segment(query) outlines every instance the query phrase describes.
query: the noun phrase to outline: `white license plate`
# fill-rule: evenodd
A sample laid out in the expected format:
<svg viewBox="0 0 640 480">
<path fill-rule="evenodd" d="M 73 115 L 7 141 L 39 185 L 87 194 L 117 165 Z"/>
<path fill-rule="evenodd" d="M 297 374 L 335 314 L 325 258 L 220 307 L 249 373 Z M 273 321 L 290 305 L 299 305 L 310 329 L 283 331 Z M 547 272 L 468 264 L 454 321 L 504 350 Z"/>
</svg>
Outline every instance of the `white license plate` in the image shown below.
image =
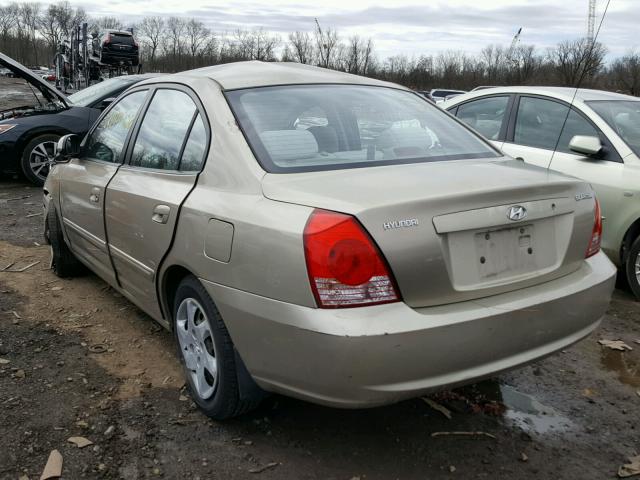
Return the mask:
<svg viewBox="0 0 640 480">
<path fill-rule="evenodd" d="M 476 250 L 476 260 L 479 266 L 479 270 L 481 278 L 495 277 L 507 272 L 518 273 L 523 273 L 534 270 L 536 265 L 535 259 L 536 251 L 534 240 L 534 225 L 523 225 L 516 227 L 476 233 L 474 239 Z"/>
</svg>

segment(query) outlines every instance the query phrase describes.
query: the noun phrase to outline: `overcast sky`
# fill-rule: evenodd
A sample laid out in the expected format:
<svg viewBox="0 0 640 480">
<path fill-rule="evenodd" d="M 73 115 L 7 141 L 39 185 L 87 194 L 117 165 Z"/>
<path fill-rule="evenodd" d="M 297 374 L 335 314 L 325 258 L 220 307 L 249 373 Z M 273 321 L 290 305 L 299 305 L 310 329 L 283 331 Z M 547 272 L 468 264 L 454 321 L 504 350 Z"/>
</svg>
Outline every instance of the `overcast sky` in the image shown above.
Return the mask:
<svg viewBox="0 0 640 480">
<path fill-rule="evenodd" d="M 451 0 L 407 1 L 325 0 L 309 2 L 302 0 L 270 0 L 266 2 L 251 0 L 110 0 L 102 2 L 92 0 L 76 2 L 72 0 L 72 4 L 84 6 L 90 15 L 110 15 L 132 20 L 145 15 L 176 15 L 197 17 L 217 32 L 232 31 L 238 28 L 261 27 L 280 34 L 285 41 L 286 33 L 296 30 L 312 30 L 315 16 L 325 26 L 337 28 L 343 37 L 356 34 L 373 37 L 376 52 L 381 57 L 397 54 L 435 53 L 446 50 L 462 50 L 474 54 L 490 43 L 509 44 L 517 29 L 523 27 L 521 42 L 535 44 L 543 49 L 563 39 L 586 35 L 588 0 Z M 621 55 L 640 45 L 637 32 L 640 21 L 640 0 L 612 0 L 599 39 L 608 46 L 611 56 Z M 598 0 L 598 23 L 608 0 Z"/>
</svg>

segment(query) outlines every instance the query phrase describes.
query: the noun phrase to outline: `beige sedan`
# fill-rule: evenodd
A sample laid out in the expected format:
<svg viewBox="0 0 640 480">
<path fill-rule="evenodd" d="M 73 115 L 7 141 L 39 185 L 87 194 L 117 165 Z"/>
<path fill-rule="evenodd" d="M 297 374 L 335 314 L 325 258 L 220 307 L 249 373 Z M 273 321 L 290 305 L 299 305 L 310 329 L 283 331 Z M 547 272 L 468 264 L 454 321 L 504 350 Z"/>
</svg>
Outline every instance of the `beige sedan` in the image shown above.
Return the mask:
<svg viewBox="0 0 640 480">
<path fill-rule="evenodd" d="M 45 184 L 46 235 L 52 246 L 54 271 L 65 277 L 89 268 L 173 333 L 192 396 L 205 413 L 219 419 L 237 415 L 255 406 L 266 392 L 276 392 L 327 405 L 350 408 L 383 405 L 447 387 L 468 383 L 530 362 L 570 345 L 591 333 L 605 313 L 613 287 L 615 268 L 600 250 L 601 221 L 595 196 L 589 184 L 505 157 L 487 141 L 421 97 L 400 86 L 303 65 L 251 62 L 223 65 L 145 81 L 128 90 L 108 108 L 83 140 L 68 135 L 59 141 L 57 162 Z"/>
<path fill-rule="evenodd" d="M 500 87 L 469 93 L 439 105 L 484 135 L 506 154 L 531 164 L 572 175 L 590 183 L 594 189 L 601 204 L 604 225 L 603 230 L 602 247 L 612 261 L 620 267 L 636 297 L 640 299 L 640 173 L 640 100 L 636 97 L 596 90 L 544 87 Z"/>
</svg>

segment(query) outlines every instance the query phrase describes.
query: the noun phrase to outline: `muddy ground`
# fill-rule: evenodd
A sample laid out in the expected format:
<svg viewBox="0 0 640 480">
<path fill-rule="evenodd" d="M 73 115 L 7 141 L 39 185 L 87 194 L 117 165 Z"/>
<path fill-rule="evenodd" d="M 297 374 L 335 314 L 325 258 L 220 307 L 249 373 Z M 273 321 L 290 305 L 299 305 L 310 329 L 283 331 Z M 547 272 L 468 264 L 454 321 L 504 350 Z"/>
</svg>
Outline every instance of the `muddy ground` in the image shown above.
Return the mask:
<svg viewBox="0 0 640 480">
<path fill-rule="evenodd" d="M 640 306 L 624 291 L 618 290 L 602 327 L 584 342 L 536 364 L 477 385 L 431 397 L 451 410 L 451 420 L 419 399 L 373 410 L 347 411 L 324 408 L 275 395 L 253 413 L 225 423 L 212 421 L 199 413 L 185 391 L 171 336 L 94 275 L 60 281 L 48 269 L 49 254 L 41 237 L 41 192 L 13 179 L 0 180 L 0 269 L 17 270 L 32 264 L 25 272 L 0 272 L 0 360 L 10 362 L 0 364 L 0 479 L 39 478 L 51 450 L 58 449 L 64 458 L 63 479 L 81 478 L 278 479 L 424 479 L 428 478 L 581 479 L 615 478 L 618 467 L 630 456 L 640 454 L 640 344 Z M 597 339 L 622 339 L 634 349 L 624 353 L 602 349 Z M 484 431 L 491 436 L 431 436 L 440 431 Z M 94 444 L 80 449 L 66 440 L 73 436 L 85 436 Z"/>
</svg>

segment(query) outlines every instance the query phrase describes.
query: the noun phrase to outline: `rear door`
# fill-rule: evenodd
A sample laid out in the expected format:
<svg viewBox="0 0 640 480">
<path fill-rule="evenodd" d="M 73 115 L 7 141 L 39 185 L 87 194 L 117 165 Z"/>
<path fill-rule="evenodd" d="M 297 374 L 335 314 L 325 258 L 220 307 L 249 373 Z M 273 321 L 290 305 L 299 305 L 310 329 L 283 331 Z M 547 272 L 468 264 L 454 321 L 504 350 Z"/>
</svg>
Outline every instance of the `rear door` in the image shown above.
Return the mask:
<svg viewBox="0 0 640 480">
<path fill-rule="evenodd" d="M 450 110 L 450 112 L 491 141 L 495 147 L 501 149 L 503 144 L 506 133 L 508 119 L 512 101 L 512 96 L 506 95 L 494 95 L 472 100 L 459 105 Z"/>
<path fill-rule="evenodd" d="M 127 155 L 127 161 L 118 171 L 108 186 L 105 204 L 105 219 L 109 242 L 109 248 L 119 282 L 124 292 L 132 301 L 151 314 L 161 316 L 157 300 L 155 281 L 159 265 L 170 247 L 178 219 L 180 207 L 195 184 L 209 143 L 210 135 L 203 108 L 194 93 L 182 86 L 172 85 L 162 85 L 155 88 L 142 119 L 134 133 Z"/>
<path fill-rule="evenodd" d="M 124 155 L 124 149 L 138 114 L 148 94 L 148 90 L 140 90 L 124 96 L 109 110 L 84 140 L 79 158 L 72 159 L 64 168 L 60 189 L 61 217 L 66 234 L 73 252 L 84 261 L 100 276 L 111 283 L 115 283 L 115 277 L 107 249 L 103 210 L 105 188 L 120 166 Z"/>
</svg>

